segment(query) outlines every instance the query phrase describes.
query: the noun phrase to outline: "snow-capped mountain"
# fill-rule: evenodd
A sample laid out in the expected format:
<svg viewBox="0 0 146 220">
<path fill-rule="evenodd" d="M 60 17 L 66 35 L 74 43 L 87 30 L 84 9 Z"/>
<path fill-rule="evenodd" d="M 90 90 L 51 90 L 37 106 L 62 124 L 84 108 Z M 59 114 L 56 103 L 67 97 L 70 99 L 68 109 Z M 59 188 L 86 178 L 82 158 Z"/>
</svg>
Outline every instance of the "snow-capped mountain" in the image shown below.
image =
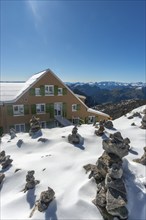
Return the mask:
<svg viewBox="0 0 146 220">
<path fill-rule="evenodd" d="M 146 83 L 141 82 L 131 83 L 110 81 L 103 81 L 101 82 L 86 82 L 88 83 L 82 82 L 76 82 L 72 83 L 70 82 L 66 82 L 67 85 L 73 88 L 74 86 L 74 88 L 79 86 L 88 85 L 93 87 L 95 87 L 93 86 L 98 87 L 102 89 L 107 89 L 122 88 L 131 88 L 136 87 L 141 88 L 146 86 Z"/>
</svg>

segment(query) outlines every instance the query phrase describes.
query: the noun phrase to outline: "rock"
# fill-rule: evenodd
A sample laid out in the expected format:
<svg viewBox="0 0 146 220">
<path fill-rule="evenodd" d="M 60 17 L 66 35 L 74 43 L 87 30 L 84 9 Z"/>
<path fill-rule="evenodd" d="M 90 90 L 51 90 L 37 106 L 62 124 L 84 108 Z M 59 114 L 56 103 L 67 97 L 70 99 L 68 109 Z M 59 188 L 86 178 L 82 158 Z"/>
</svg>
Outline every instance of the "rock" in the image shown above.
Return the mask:
<svg viewBox="0 0 146 220">
<path fill-rule="evenodd" d="M 135 126 L 137 125 L 133 122 L 132 124 L 131 122 L 131 126 Z"/>
<path fill-rule="evenodd" d="M 106 190 L 107 192 L 104 181 L 103 181 L 97 185 L 97 192 L 96 197 L 94 201 L 94 203 L 97 207 L 97 205 L 103 207 L 107 206 L 106 205 Z"/>
<path fill-rule="evenodd" d="M 40 198 L 38 202 L 38 210 L 41 212 L 45 211 L 48 207 L 51 201 L 54 199 L 55 193 L 49 186 L 47 191 L 43 191 L 40 196 Z"/>
<path fill-rule="evenodd" d="M 104 126 L 108 129 L 113 129 L 113 122 L 109 120 L 107 121 L 105 121 Z"/>
<path fill-rule="evenodd" d="M 16 134 L 16 132 L 14 128 L 12 128 L 11 127 L 10 132 L 11 139 L 15 139 L 13 138 L 17 137 Z"/>
<path fill-rule="evenodd" d="M 44 143 L 48 141 L 48 139 L 44 138 L 40 138 L 39 137 L 38 142 L 43 142 Z"/>
<path fill-rule="evenodd" d="M 105 131 L 104 126 L 101 125 L 98 130 L 95 130 L 95 134 L 98 136 L 102 136 L 104 133 L 104 129 Z"/>
<path fill-rule="evenodd" d="M 78 129 L 76 125 L 72 130 L 72 134 L 69 134 L 68 137 L 68 141 L 73 144 L 78 144 L 82 142 L 81 139 L 82 141 L 82 137 L 77 133 Z"/>
<path fill-rule="evenodd" d="M 6 156 L 4 161 L 1 163 L 2 167 L 2 169 L 4 169 L 11 165 L 11 164 L 13 160 L 9 158 L 11 157 L 9 156 L 10 155 Z"/>
<path fill-rule="evenodd" d="M 104 151 L 101 157 L 99 157 L 96 163 L 98 169 L 102 176 L 105 178 L 108 171 L 108 168 L 112 166 L 113 163 L 118 163 L 116 164 L 122 165 L 122 160 L 116 155 L 111 153 L 107 153 Z"/>
<path fill-rule="evenodd" d="M 39 118 L 37 118 L 33 115 L 31 119 L 30 120 L 30 128 L 29 135 L 33 137 L 36 137 L 34 136 L 38 137 L 38 136 L 42 135 L 41 130 L 40 121 L 39 123 Z"/>
<path fill-rule="evenodd" d="M 122 164 L 117 163 L 113 163 L 111 166 L 110 168 L 109 166 L 108 172 L 111 177 L 115 179 L 120 179 L 122 177 L 123 173 Z"/>
<path fill-rule="evenodd" d="M 127 139 L 123 139 L 120 133 L 121 132 L 117 132 L 113 134 L 111 134 L 109 139 L 103 140 L 103 148 L 107 153 L 111 153 L 116 155 L 121 158 L 122 158 L 127 155 L 128 155 L 129 149 L 130 148 L 129 144 L 128 144 L 130 140 L 126 138 Z"/>
<path fill-rule="evenodd" d="M 128 211 L 126 207 L 127 199 L 125 186 L 123 181 L 120 177 L 120 179 L 114 179 L 109 175 L 111 174 L 107 174 L 105 182 L 106 188 L 107 186 L 106 201 L 106 208 L 108 212 L 109 213 L 114 216 L 117 216 L 121 218 L 122 219 L 126 219 L 128 216 Z"/>
<path fill-rule="evenodd" d="M 4 173 L 0 173 L 0 186 L 5 177 L 5 174 Z"/>
<path fill-rule="evenodd" d="M 0 152 L 0 165 L 5 159 L 6 155 L 4 150 Z"/>
<path fill-rule="evenodd" d="M 35 180 L 34 175 L 35 171 L 33 170 L 30 171 L 29 170 L 26 176 L 26 182 L 25 186 L 24 191 L 25 192 L 30 189 L 32 189 L 36 186 L 35 185 L 39 183 L 41 181 Z"/>
<path fill-rule="evenodd" d="M 133 112 L 133 117 L 137 117 L 141 118 L 141 114 L 139 112 L 135 112 L 134 114 Z"/>
<path fill-rule="evenodd" d="M 140 159 L 135 159 L 132 161 L 137 162 L 143 165 L 146 165 L 146 147 L 143 148 L 144 152 L 144 153 Z"/>
<path fill-rule="evenodd" d="M 20 138 L 17 143 L 17 146 L 20 148 L 22 146 L 23 142 L 22 138 L 21 140 Z"/>
</svg>

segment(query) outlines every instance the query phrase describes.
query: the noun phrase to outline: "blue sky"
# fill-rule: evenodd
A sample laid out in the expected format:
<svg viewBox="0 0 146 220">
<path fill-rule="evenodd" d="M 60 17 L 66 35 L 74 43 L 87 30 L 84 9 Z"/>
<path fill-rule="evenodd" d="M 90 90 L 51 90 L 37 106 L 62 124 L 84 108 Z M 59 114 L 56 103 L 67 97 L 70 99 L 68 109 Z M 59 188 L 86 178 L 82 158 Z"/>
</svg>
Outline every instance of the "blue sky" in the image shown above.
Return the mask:
<svg viewBox="0 0 146 220">
<path fill-rule="evenodd" d="M 45 69 L 49 68 L 64 81 L 76 82 L 77 81 L 83 82 L 108 81 L 135 82 L 141 81 L 145 82 L 145 20 L 145 1 L 137 0 L 121 0 L 113 1 L 109 0 L 105 1 L 92 0 L 88 1 L 49 1 L 37 0 L 29 1 L 21 0 L 17 1 L 11 0 L 1 0 L 1 80 L 26 80 L 33 74 Z"/>
</svg>

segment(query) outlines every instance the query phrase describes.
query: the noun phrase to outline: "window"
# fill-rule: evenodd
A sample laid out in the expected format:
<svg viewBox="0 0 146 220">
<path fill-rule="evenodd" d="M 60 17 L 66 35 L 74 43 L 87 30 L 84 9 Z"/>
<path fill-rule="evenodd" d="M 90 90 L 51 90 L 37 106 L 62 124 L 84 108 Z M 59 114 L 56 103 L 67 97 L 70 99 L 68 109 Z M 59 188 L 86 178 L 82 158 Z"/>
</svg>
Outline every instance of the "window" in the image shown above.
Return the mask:
<svg viewBox="0 0 146 220">
<path fill-rule="evenodd" d="M 72 117 L 72 123 L 76 125 L 78 125 L 80 121 L 80 117 Z"/>
<path fill-rule="evenodd" d="M 77 111 L 77 104 L 72 104 L 72 111 Z"/>
<path fill-rule="evenodd" d="M 89 125 L 90 123 L 94 123 L 96 119 L 95 116 L 88 116 L 88 121 Z"/>
<path fill-rule="evenodd" d="M 36 96 L 40 96 L 40 88 L 35 88 L 35 94 Z"/>
<path fill-rule="evenodd" d="M 63 89 L 62 88 L 58 88 L 58 95 L 62 95 L 63 93 Z"/>
<path fill-rule="evenodd" d="M 16 116 L 24 115 L 24 105 L 13 105 L 13 115 Z"/>
<path fill-rule="evenodd" d="M 25 132 L 25 124 L 15 124 L 15 128 L 16 132 Z"/>
<path fill-rule="evenodd" d="M 37 114 L 41 113 L 45 113 L 45 104 L 36 104 L 36 113 L 39 113 Z"/>
<path fill-rule="evenodd" d="M 45 95 L 54 95 L 54 85 L 45 85 Z"/>
</svg>

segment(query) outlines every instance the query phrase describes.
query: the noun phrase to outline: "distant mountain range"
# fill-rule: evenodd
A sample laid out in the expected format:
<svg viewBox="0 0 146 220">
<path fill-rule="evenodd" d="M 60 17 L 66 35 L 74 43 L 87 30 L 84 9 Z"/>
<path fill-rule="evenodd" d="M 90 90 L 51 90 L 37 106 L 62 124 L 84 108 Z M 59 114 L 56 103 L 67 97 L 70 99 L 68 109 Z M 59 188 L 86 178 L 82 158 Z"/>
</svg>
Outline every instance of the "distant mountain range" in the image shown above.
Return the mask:
<svg viewBox="0 0 146 220">
<path fill-rule="evenodd" d="M 66 83 L 69 87 L 74 88 L 80 86 L 85 86 L 98 87 L 101 89 L 108 89 L 123 88 L 130 88 L 137 87 L 137 88 L 141 87 L 145 87 L 146 85 L 146 83 L 141 82 L 131 83 L 118 82 L 112 81 L 104 81 L 100 82 L 87 82 L 89 83 L 81 82 L 76 82 L 74 83 L 70 82 L 66 82 Z"/>
<path fill-rule="evenodd" d="M 105 81 L 103 82 L 93 82 L 85 83 L 79 82 L 73 83 L 67 82 L 66 85 L 75 93 L 86 96 L 86 104 L 90 107 L 92 107 L 99 104 L 108 103 L 117 103 L 123 100 L 135 99 L 146 100 L 146 83 L 141 82 L 133 83 L 126 83 L 110 81 Z"/>
</svg>

